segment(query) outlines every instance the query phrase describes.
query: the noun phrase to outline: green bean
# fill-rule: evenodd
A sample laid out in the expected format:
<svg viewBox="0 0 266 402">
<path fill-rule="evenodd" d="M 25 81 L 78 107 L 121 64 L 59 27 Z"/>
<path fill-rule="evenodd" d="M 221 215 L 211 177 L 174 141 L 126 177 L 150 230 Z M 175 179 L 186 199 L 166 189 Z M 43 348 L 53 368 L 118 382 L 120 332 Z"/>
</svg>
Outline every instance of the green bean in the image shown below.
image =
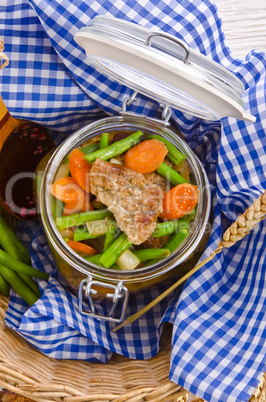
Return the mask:
<svg viewBox="0 0 266 402">
<path fill-rule="evenodd" d="M 104 219 L 105 217 L 112 216 L 112 213 L 106 208 L 107 209 L 88 211 L 62 217 L 60 217 L 56 218 L 56 225 L 59 230 L 74 226 L 77 226 L 85 223 L 91 221 Z"/>
<path fill-rule="evenodd" d="M 84 257 L 84 259 L 88 261 L 89 262 L 93 263 L 100 266 L 100 267 L 104 267 L 104 265 L 100 262 L 99 258 L 103 255 L 101 254 L 95 254 L 97 255 L 93 255 Z"/>
<path fill-rule="evenodd" d="M 184 183 L 188 183 L 188 181 L 181 175 L 173 169 L 167 164 L 163 162 L 162 162 L 160 166 L 158 167 L 157 172 L 164 177 L 173 184 L 176 185 Z"/>
<path fill-rule="evenodd" d="M 179 245 L 184 241 L 187 236 L 189 232 L 189 221 L 187 221 L 187 223 L 182 226 L 179 231 L 173 234 L 163 247 L 169 250 L 169 254 L 176 250 Z M 149 260 L 145 263 L 145 266 L 149 266 L 154 264 L 158 262 L 160 259 L 156 258 Z"/>
<path fill-rule="evenodd" d="M 186 214 L 185 217 L 187 219 L 190 221 L 194 219 L 195 219 L 195 218 L 197 211 L 197 206 L 191 210 L 190 213 Z"/>
<path fill-rule="evenodd" d="M 168 221 L 157 223 L 156 227 L 153 233 L 152 234 L 153 237 L 160 237 L 170 235 L 177 231 L 178 231 L 183 227 L 187 228 L 187 219 L 184 219 L 180 218 L 172 221 Z"/>
<path fill-rule="evenodd" d="M 104 245 L 103 251 L 106 251 L 114 241 L 119 233 L 119 229 L 118 228 L 115 220 L 113 219 L 108 219 L 107 221 L 106 228 L 106 232 L 105 236 Z"/>
<path fill-rule="evenodd" d="M 107 133 L 103 133 L 101 136 L 101 138 L 99 144 L 99 149 L 101 149 L 106 148 L 109 144 L 109 134 Z"/>
<path fill-rule="evenodd" d="M 96 255 L 95 255 L 84 257 L 87 261 L 95 264 L 101 266 L 99 267 L 104 267 L 104 265 L 100 262 L 100 258 L 102 255 L 103 254 L 98 254 Z M 118 265 L 114 263 L 111 267 L 113 269 L 117 270 L 121 270 L 121 269 Z"/>
<path fill-rule="evenodd" d="M 28 263 L 30 264 L 31 262 L 30 254 L 25 246 L 19 239 L 16 234 L 11 228 L 5 221 L 3 217 L 0 214 L 0 221 L 3 227 L 9 236 L 11 241 L 13 242 L 19 253 L 20 257 L 20 260 L 21 258 L 23 262 Z"/>
<path fill-rule="evenodd" d="M 151 249 L 147 249 L 137 250 L 133 251 L 134 254 L 140 261 L 141 262 L 149 260 L 156 258 L 157 259 L 158 258 L 159 259 L 167 257 L 170 253 L 170 252 L 168 249 L 164 248 L 149 248 Z"/>
<path fill-rule="evenodd" d="M 107 147 L 94 152 L 88 155 L 85 155 L 84 158 L 91 164 L 98 158 L 99 158 L 106 161 L 113 157 L 114 157 L 121 154 L 130 148 L 130 147 L 138 142 L 140 138 L 143 134 L 141 131 L 138 131 L 123 139 L 112 144 Z"/>
<path fill-rule="evenodd" d="M 177 165 L 182 161 L 186 159 L 186 155 L 185 155 L 178 150 L 172 143 L 158 135 L 149 135 L 148 138 L 152 139 L 156 139 L 164 143 L 166 146 L 168 150 L 168 154 L 167 155 L 172 162 L 176 165 Z"/>
<path fill-rule="evenodd" d="M 94 144 L 89 144 L 89 145 L 80 149 L 83 153 L 87 155 L 96 151 L 99 149 L 99 143 L 92 143 Z"/>
<path fill-rule="evenodd" d="M 154 135 L 149 135 L 148 138 L 154 139 L 158 139 L 158 140 L 163 142 L 166 146 L 168 150 L 168 152 L 167 157 L 176 165 L 177 165 L 186 159 L 186 155 L 179 151 L 176 147 L 176 146 L 166 139 L 161 137 L 162 136 Z"/>
<path fill-rule="evenodd" d="M 42 271 L 40 271 L 22 262 L 14 259 L 8 255 L 5 251 L 1 250 L 0 251 L 0 263 L 14 271 L 18 273 L 26 274 L 26 275 L 41 279 L 48 280 L 49 276 L 48 274 Z"/>
<path fill-rule="evenodd" d="M 87 227 L 82 226 L 78 226 L 75 230 L 74 235 L 74 241 L 82 241 L 84 240 L 97 238 L 104 237 L 104 235 L 91 235 L 86 228 Z"/>
<path fill-rule="evenodd" d="M 53 196 L 50 197 L 52 197 L 51 201 L 52 213 L 54 219 L 55 219 L 62 216 L 65 204 L 64 202 L 58 199 Z"/>
<path fill-rule="evenodd" d="M 9 295 L 10 288 L 8 282 L 4 279 L 2 275 L 0 273 L 0 293 L 5 296 L 8 297 Z"/>
<path fill-rule="evenodd" d="M 170 253 L 174 252 L 185 239 L 187 236 L 189 232 L 189 221 L 187 221 L 187 224 L 181 227 L 179 231 L 173 234 L 164 246 L 164 248 L 167 248 L 170 252 Z"/>
<path fill-rule="evenodd" d="M 129 247 L 133 244 L 129 242 L 125 233 L 121 233 L 119 237 L 112 243 L 106 251 L 105 250 L 99 260 L 106 268 L 110 268 L 116 261 L 122 252 L 123 252 L 129 248 Z"/>
<path fill-rule="evenodd" d="M 15 272 L 5 266 L 1 264 L 0 265 L 0 273 L 4 278 L 12 287 L 30 306 L 34 304 L 38 299 L 38 297 L 22 280 Z"/>
<path fill-rule="evenodd" d="M 3 224 L 2 219 L 0 219 L 0 244 L 5 252 L 13 258 L 17 260 L 20 260 L 20 255 L 17 248 L 11 238 L 8 231 L 6 230 L 6 226 L 7 225 Z"/>
<path fill-rule="evenodd" d="M 38 286 L 34 280 L 29 276 L 25 274 L 19 273 L 18 275 L 33 292 L 39 297 L 41 296 L 41 293 Z"/>
</svg>

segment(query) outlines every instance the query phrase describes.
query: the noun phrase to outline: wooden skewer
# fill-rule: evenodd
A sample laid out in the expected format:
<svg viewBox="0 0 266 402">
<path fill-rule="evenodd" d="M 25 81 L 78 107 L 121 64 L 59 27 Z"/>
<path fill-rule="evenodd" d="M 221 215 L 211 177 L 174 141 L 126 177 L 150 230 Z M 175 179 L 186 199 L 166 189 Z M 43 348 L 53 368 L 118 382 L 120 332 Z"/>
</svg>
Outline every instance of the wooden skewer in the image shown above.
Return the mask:
<svg viewBox="0 0 266 402">
<path fill-rule="evenodd" d="M 252 230 L 266 215 L 266 189 L 262 195 L 257 199 L 253 203 L 243 214 L 239 216 L 235 222 L 227 229 L 217 247 L 215 251 L 176 282 L 169 288 L 151 302 L 146 306 L 136 313 L 129 317 L 123 322 L 111 331 L 115 332 L 126 325 L 133 322 L 139 318 L 163 299 L 179 286 L 199 269 L 210 261 L 225 248 L 230 247 L 240 240 Z"/>
</svg>

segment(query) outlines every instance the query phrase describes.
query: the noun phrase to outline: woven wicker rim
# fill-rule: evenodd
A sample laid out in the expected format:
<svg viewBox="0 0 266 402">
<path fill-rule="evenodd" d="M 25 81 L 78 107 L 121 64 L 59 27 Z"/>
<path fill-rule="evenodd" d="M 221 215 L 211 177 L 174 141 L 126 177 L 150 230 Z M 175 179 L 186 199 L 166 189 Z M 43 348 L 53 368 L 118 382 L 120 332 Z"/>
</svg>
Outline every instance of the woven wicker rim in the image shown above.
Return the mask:
<svg viewBox="0 0 266 402">
<path fill-rule="evenodd" d="M 56 360 L 43 355 L 13 331 L 5 327 L 4 318 L 8 303 L 8 299 L 2 296 L 0 300 L 0 386 L 36 401 L 94 402 L 98 401 L 105 402 L 137 402 L 141 401 L 158 402 L 169 402 L 173 401 L 188 402 L 202 402 L 202 399 L 192 395 L 187 391 L 169 380 L 169 370 L 171 347 L 171 326 L 167 325 L 163 335 L 160 351 L 154 358 L 147 360 L 132 360 L 115 354 L 108 364 L 98 364 L 82 361 Z M 266 402 L 266 377 L 264 376 L 249 402 Z"/>
</svg>

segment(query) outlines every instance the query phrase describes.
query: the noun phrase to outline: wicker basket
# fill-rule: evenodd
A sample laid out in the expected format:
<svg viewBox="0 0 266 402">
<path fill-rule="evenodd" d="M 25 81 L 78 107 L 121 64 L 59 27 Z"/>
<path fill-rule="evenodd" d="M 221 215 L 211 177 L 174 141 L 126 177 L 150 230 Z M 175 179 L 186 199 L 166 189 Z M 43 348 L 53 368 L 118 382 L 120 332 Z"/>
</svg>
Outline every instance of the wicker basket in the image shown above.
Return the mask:
<svg viewBox="0 0 266 402">
<path fill-rule="evenodd" d="M 98 401 L 105 402 L 135 402 L 139 401 L 162 402 L 178 401 L 183 402 L 199 402 L 203 400 L 191 394 L 168 379 L 169 374 L 171 334 L 171 325 L 167 325 L 163 334 L 160 351 L 154 358 L 145 361 L 133 360 L 120 356 L 114 355 L 108 364 L 96 364 L 83 361 L 55 360 L 43 355 L 13 331 L 5 327 L 4 320 L 8 299 L 2 296 L 0 300 L 0 386 L 11 391 L 37 401 L 94 402 Z M 265 375 L 249 402 L 266 402 L 266 380 Z"/>
</svg>

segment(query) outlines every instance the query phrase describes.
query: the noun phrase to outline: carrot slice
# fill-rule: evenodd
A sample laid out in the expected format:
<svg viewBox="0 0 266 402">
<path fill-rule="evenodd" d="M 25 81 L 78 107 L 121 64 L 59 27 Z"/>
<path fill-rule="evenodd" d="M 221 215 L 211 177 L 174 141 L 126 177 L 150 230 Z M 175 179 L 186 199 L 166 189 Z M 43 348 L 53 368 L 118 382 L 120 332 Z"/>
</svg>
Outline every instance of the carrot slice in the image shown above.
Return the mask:
<svg viewBox="0 0 266 402">
<path fill-rule="evenodd" d="M 127 151 L 125 155 L 124 162 L 125 166 L 140 173 L 145 174 L 153 172 L 160 166 L 168 152 L 166 145 L 162 142 L 153 138 L 152 140 L 146 140 L 138 144 Z"/>
<path fill-rule="evenodd" d="M 72 203 L 66 203 L 64 207 L 62 216 L 64 216 L 71 215 L 76 213 L 89 211 L 94 209 L 92 205 L 88 196 L 85 196 L 81 201 L 77 200 L 79 201 Z"/>
<path fill-rule="evenodd" d="M 89 174 L 91 167 L 91 165 L 84 159 L 84 155 L 83 152 L 78 149 L 74 149 L 69 155 L 69 167 L 71 175 L 73 179 L 81 188 L 87 192 L 89 192 Z"/>
<path fill-rule="evenodd" d="M 81 242 L 70 240 L 68 240 L 67 243 L 70 248 L 75 251 L 79 253 L 89 255 L 94 255 L 99 253 L 93 248 Z"/>
<path fill-rule="evenodd" d="M 74 181 L 72 177 L 66 177 L 58 179 L 55 183 L 54 182 L 51 188 L 51 192 L 53 196 L 62 201 L 68 203 L 74 203 L 78 201 L 83 191 L 79 185 Z"/>
<path fill-rule="evenodd" d="M 163 202 L 163 211 L 160 217 L 166 220 L 173 220 L 181 217 L 191 212 L 191 211 L 196 205 L 198 201 L 198 187 L 189 183 L 183 183 L 176 186 L 166 193 Z"/>
</svg>

